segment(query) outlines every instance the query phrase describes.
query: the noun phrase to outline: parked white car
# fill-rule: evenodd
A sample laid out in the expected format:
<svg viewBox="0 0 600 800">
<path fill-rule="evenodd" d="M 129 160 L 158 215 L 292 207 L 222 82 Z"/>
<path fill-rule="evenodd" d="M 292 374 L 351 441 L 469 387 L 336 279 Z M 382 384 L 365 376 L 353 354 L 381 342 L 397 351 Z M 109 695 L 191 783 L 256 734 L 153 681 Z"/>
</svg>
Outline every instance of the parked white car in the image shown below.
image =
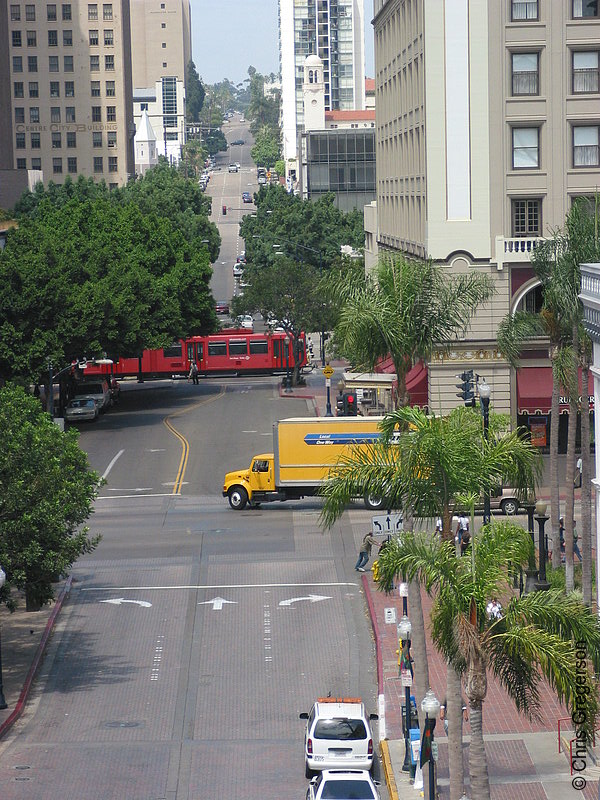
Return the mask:
<svg viewBox="0 0 600 800">
<path fill-rule="evenodd" d="M 307 800 L 329 800 L 333 797 L 337 800 L 354 800 L 358 798 L 362 800 L 379 800 L 380 796 L 377 787 L 377 783 L 372 780 L 368 771 L 358 770 L 325 770 L 311 780 L 306 796 Z"/>
<path fill-rule="evenodd" d="M 98 417 L 98 408 L 95 401 L 90 398 L 76 398 L 71 400 L 65 409 L 64 415 L 65 421 L 72 423 L 84 421 L 95 421 Z"/>
<path fill-rule="evenodd" d="M 243 315 L 236 317 L 235 322 L 236 327 L 254 331 L 254 318 L 250 315 Z"/>
<path fill-rule="evenodd" d="M 112 404 L 112 398 L 108 382 L 103 378 L 99 378 L 92 381 L 83 381 L 76 384 L 75 391 L 76 398 L 85 398 L 95 400 L 99 413 L 104 413 Z"/>
<path fill-rule="evenodd" d="M 242 263 L 237 263 L 233 265 L 233 274 L 234 278 L 240 278 L 243 274 L 245 265 Z"/>
</svg>

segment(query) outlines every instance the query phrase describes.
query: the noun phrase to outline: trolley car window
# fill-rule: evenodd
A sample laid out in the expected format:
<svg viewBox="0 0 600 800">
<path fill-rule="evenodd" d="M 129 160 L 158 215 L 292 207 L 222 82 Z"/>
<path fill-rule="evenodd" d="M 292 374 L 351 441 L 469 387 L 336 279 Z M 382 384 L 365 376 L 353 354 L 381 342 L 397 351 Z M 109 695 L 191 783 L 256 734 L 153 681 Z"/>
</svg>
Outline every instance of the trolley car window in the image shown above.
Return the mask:
<svg viewBox="0 0 600 800">
<path fill-rule="evenodd" d="M 227 356 L 227 345 L 225 341 L 221 342 L 208 342 L 208 356 Z"/>
<path fill-rule="evenodd" d="M 281 354 L 280 352 L 281 348 L 281 341 L 278 339 L 274 339 L 273 342 L 273 350 L 275 359 L 279 359 Z"/>
<path fill-rule="evenodd" d="M 182 358 L 182 346 L 181 342 L 175 342 L 168 347 L 163 348 L 163 356 L 166 358 Z"/>
<path fill-rule="evenodd" d="M 194 360 L 194 347 L 193 343 L 189 342 L 187 344 L 187 355 L 188 361 L 190 361 Z"/>
<path fill-rule="evenodd" d="M 267 341 L 250 341 L 249 344 L 250 355 L 256 355 L 260 354 L 263 355 L 268 355 L 268 345 Z"/>
<path fill-rule="evenodd" d="M 247 355 L 248 349 L 246 340 L 239 341 L 229 341 L 229 352 L 230 356 Z"/>
</svg>

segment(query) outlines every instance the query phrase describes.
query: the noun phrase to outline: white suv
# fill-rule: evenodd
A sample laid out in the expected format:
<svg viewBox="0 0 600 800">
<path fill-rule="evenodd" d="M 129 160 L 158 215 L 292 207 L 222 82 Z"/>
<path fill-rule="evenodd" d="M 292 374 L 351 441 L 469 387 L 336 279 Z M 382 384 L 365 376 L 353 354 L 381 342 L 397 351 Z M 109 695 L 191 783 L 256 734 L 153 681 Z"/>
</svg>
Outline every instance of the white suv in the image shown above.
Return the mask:
<svg viewBox="0 0 600 800">
<path fill-rule="evenodd" d="M 324 697 L 317 699 L 310 713 L 301 713 L 299 718 L 307 720 L 305 738 L 305 775 L 309 778 L 317 771 L 342 768 L 347 769 L 372 770 L 374 749 L 370 720 L 378 719 L 377 714 L 366 715 L 364 704 L 360 698 L 338 698 Z"/>
<path fill-rule="evenodd" d="M 228 168 L 228 172 L 231 173 L 237 173 L 239 169 L 239 164 L 235 163 L 231 163 Z"/>
</svg>

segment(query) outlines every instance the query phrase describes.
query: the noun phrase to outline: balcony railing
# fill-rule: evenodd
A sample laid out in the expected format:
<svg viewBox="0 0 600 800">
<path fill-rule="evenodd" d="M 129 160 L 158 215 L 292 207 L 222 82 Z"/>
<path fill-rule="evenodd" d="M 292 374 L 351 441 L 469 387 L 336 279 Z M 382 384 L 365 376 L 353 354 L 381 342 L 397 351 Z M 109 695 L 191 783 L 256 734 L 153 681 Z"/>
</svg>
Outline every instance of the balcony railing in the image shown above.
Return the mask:
<svg viewBox="0 0 600 800">
<path fill-rule="evenodd" d="M 496 263 L 497 268 L 499 271 L 503 269 L 505 263 L 526 263 L 530 261 L 531 255 L 539 243 L 545 240 L 541 237 L 513 237 L 495 236 L 495 256 L 492 263 Z"/>
<path fill-rule="evenodd" d="M 526 95 L 538 95 L 539 91 L 538 71 L 532 71 L 526 72 L 524 71 L 519 72 L 514 72 L 512 78 L 512 92 L 513 96 Z"/>
</svg>

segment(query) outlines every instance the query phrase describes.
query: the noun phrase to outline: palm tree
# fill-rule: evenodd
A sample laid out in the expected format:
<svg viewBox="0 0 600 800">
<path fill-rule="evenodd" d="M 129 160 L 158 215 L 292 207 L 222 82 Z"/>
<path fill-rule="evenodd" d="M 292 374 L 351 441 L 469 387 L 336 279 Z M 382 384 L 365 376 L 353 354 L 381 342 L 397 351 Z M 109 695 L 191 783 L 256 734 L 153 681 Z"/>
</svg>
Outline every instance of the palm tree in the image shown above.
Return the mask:
<svg viewBox="0 0 600 800">
<path fill-rule="evenodd" d="M 404 407 L 386 416 L 382 422 L 383 440 L 367 449 L 353 451 L 336 465 L 322 491 L 326 498 L 322 513 L 323 525 L 330 526 L 340 517 L 349 499 L 369 493 L 386 497 L 390 508 L 403 503 L 412 509 L 416 518 L 422 520 L 441 515 L 443 522 L 442 538 L 454 552 L 451 522 L 454 509 L 467 496 L 472 497 L 506 479 L 527 493 L 534 486 L 541 472 L 541 457 L 535 448 L 516 431 L 509 431 L 510 420 L 506 417 L 490 413 L 488 438 L 484 434 L 481 415 L 471 409 L 458 408 L 445 417 L 430 416 L 416 408 Z M 462 759 L 455 756 L 450 760 L 451 798 L 457 800 L 462 796 L 464 786 Z M 449 750 L 460 755 L 462 738 L 462 714 L 457 713 L 449 715 Z M 451 696 L 451 687 L 456 684 L 453 664 L 448 662 L 448 702 L 458 708 L 459 697 Z M 415 650 L 415 660 L 425 657 Z"/>
<path fill-rule="evenodd" d="M 471 740 L 469 759 L 471 794 L 473 800 L 490 800 L 490 790 L 483 736 L 483 711 L 489 671 L 497 678 L 520 712 L 531 718 L 538 718 L 540 710 L 539 684 L 545 678 L 561 700 L 573 711 L 584 712 L 573 718 L 582 720 L 582 734 L 592 736 L 598 711 L 598 698 L 594 676 L 589 664 L 578 660 L 583 645 L 595 671 L 600 667 L 600 622 L 576 594 L 565 595 L 561 590 L 530 593 L 519 598 L 512 596 L 510 564 L 526 564 L 532 546 L 528 533 L 511 522 L 486 525 L 471 544 L 471 558 L 456 558 L 451 542 L 426 535 L 405 534 L 393 541 L 379 558 L 380 587 L 390 592 L 398 572 L 418 579 L 435 599 L 431 615 L 433 640 L 437 648 L 463 677 L 470 708 Z M 509 598 L 504 611 L 497 617 L 488 613 L 487 604 L 495 598 Z M 582 697 L 587 698 L 584 710 L 580 705 Z"/>
<path fill-rule="evenodd" d="M 452 276 L 441 266 L 431 261 L 386 256 L 381 258 L 376 268 L 368 274 L 356 274 L 349 279 L 346 273 L 333 274 L 326 285 L 326 291 L 340 304 L 340 317 L 335 330 L 336 340 L 344 354 L 356 369 L 370 371 L 383 359 L 391 357 L 398 381 L 397 406 L 407 405 L 406 375 L 419 360 L 428 360 L 434 348 L 447 349 L 463 334 L 480 305 L 490 299 L 494 293 L 494 285 L 488 275 L 475 272 Z"/>
</svg>

